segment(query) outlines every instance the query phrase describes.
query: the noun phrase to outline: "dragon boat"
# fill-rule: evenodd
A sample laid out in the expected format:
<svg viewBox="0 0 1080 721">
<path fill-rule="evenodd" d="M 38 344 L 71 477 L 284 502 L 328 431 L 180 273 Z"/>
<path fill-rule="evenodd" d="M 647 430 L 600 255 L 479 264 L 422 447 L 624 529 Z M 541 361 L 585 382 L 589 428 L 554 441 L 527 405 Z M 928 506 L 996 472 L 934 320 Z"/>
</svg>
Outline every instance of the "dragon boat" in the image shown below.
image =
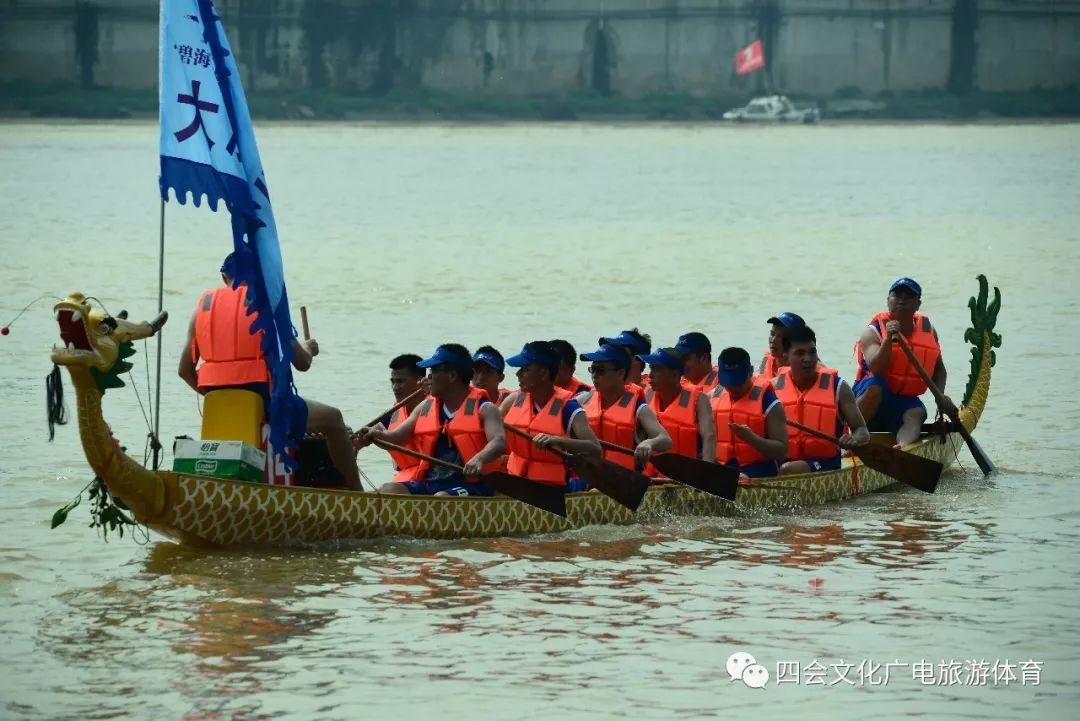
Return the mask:
<svg viewBox="0 0 1080 721">
<path fill-rule="evenodd" d="M 134 322 L 92 309 L 84 295 L 75 292 L 54 307 L 62 341 L 51 354 L 54 363 L 68 368 L 76 393 L 81 440 L 89 464 L 113 497 L 128 505 L 137 521 L 176 542 L 203 547 L 276 547 L 386 536 L 437 538 L 489 537 L 549 533 L 596 524 L 626 524 L 651 518 L 678 516 L 729 516 L 755 511 L 780 511 L 803 506 L 840 501 L 891 487 L 898 481 L 847 457 L 839 470 L 759 480 L 753 487 L 741 487 L 734 503 L 680 484 L 651 486 L 636 513 L 597 491 L 567 494 L 565 518 L 509 497 L 473 498 L 389 495 L 376 493 L 255 483 L 146 468 L 124 453 L 103 417 L 102 399 L 106 390 L 124 385 L 118 376 L 132 366 L 124 360 L 134 354 L 133 341 L 151 336 L 157 329 L 149 322 Z M 972 325 L 963 336 L 972 346 L 970 372 L 958 419 L 970 431 L 976 427 L 987 401 L 996 349 L 1002 338 L 993 331 L 1000 306 L 1000 291 L 994 287 L 994 299 L 988 303 L 988 281 L 980 274 L 978 296 L 970 298 Z M 942 427 L 941 432 L 928 431 L 906 451 L 950 466 L 963 442 L 959 432 Z"/>
</svg>

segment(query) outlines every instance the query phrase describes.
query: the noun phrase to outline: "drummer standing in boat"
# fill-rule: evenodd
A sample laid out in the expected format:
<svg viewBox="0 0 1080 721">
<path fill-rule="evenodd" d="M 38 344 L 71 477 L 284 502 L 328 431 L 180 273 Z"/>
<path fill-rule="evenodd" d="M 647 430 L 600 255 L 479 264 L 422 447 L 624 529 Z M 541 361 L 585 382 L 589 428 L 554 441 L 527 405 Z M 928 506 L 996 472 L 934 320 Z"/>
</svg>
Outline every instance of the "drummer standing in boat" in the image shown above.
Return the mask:
<svg viewBox="0 0 1080 721">
<path fill-rule="evenodd" d="M 858 365 L 854 390 L 860 412 L 866 420 L 870 431 L 894 433 L 899 447 L 910 444 L 917 440 L 927 415 L 925 407 L 919 397 L 929 388 L 905 354 L 888 340 L 894 333 L 902 334 L 925 369 L 932 369 L 931 378 L 944 393 L 947 376 L 936 331 L 927 317 L 918 312 L 921 306 L 921 286 L 911 278 L 901 277 L 891 284 L 887 298 L 887 310 L 874 316 L 860 336 L 857 347 Z M 957 408 L 946 395 L 946 406 L 938 409 L 948 414 L 955 414 Z"/>
<path fill-rule="evenodd" d="M 390 432 L 377 427 L 361 429 L 356 446 L 363 447 L 380 440 L 399 445 L 409 442 L 420 452 L 464 468 L 457 471 L 422 460 L 413 470 L 411 478 L 396 480 L 380 487 L 380 493 L 448 496 L 492 496 L 494 490 L 479 477 L 483 473 L 500 469 L 499 458 L 505 447 L 504 430 L 501 415 L 484 390 L 470 386 L 473 374 L 473 359 L 468 350 L 459 344 L 447 343 L 438 347 L 432 356 L 417 363 L 418 367 L 430 369 L 430 395 L 415 408 L 406 421 Z"/>
<path fill-rule="evenodd" d="M 269 409 L 270 375 L 261 346 L 262 332 L 250 333 L 256 316 L 248 314 L 246 285 L 231 286 L 236 260 L 231 252 L 225 259 L 220 269 L 224 286 L 204 292 L 191 319 L 178 367 L 178 375 L 200 395 L 216 389 L 233 388 L 252 391 L 262 396 L 265 410 Z M 302 424 L 298 419 L 295 425 L 304 428 L 306 433 L 321 433 L 325 438 L 332 462 L 350 489 L 362 490 L 351 441 L 341 413 L 337 408 L 314 400 L 301 398 L 297 413 L 304 416 Z M 302 373 L 311 367 L 313 358 L 319 354 L 319 344 L 312 338 L 301 342 L 292 337 L 290 344 L 293 353 L 292 366 Z"/>
<path fill-rule="evenodd" d="M 531 440 L 514 433 L 507 435 L 508 460 L 507 469 L 509 473 L 545 484 L 564 487 L 569 493 L 586 490 L 585 483 L 571 473 L 564 460 L 546 449 L 554 447 L 572 454 L 600 455 L 601 448 L 580 405 L 569 392 L 554 385 L 560 362 L 557 351 L 547 341 L 534 341 L 525 344 L 520 353 L 505 360 L 507 364 L 518 368 L 519 391 L 514 392 L 503 402 L 501 409 L 505 423 L 527 433 Z"/>
</svg>

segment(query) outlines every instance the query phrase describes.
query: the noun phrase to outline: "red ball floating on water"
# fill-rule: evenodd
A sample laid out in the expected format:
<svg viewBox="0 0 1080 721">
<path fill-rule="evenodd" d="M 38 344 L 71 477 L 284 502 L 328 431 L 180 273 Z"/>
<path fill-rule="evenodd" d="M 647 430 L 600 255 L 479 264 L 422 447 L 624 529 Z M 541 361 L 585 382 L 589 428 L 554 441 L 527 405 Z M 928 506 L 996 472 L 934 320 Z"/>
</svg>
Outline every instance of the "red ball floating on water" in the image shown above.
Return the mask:
<svg viewBox="0 0 1080 721">
<path fill-rule="evenodd" d="M 819 577 L 816 577 L 809 579 L 808 583 L 812 587 L 816 589 L 820 588 L 824 583 L 824 579 Z"/>
<path fill-rule="evenodd" d="M 0 335 L 5 335 L 3 336 L 9 335 L 11 329 L 7 326 L 3 326 L 0 330 Z"/>
</svg>

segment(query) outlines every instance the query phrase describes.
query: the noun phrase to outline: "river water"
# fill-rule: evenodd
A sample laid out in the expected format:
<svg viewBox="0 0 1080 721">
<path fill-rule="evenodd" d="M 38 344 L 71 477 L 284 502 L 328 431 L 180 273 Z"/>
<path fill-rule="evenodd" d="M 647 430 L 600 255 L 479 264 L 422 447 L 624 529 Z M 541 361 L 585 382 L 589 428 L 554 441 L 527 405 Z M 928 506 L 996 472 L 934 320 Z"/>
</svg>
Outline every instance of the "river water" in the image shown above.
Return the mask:
<svg viewBox="0 0 1080 721">
<path fill-rule="evenodd" d="M 975 434 L 1002 472 L 984 480 L 965 451 L 934 496 L 902 490 L 788 514 L 596 528 L 536 538 L 434 542 L 394 539 L 288 552 L 195 552 L 166 542 L 94 537 L 85 502 L 61 528 L 49 531 L 49 517 L 91 478 L 73 424 L 48 443 L 43 399 L 49 349 L 58 336 L 48 299 L 36 303 L 0 341 L 0 441 L 0 719 L 180 718 L 189 719 L 557 719 L 759 717 L 823 719 L 880 717 L 1057 718 L 1080 706 L 1077 449 L 1077 270 L 1080 260 L 1080 125 L 834 125 L 782 128 L 699 125 L 264 125 L 257 129 L 281 236 L 292 308 L 306 304 L 323 353 L 297 382 L 303 395 L 337 404 L 356 426 L 390 405 L 387 360 L 449 341 L 514 350 L 527 340 L 563 336 L 585 351 L 599 335 L 638 325 L 664 345 L 689 329 L 704 330 L 714 343 L 764 352 L 769 315 L 796 310 L 816 329 L 823 358 L 851 378 L 851 345 L 898 275 L 912 275 L 924 286 L 924 309 L 941 333 L 953 398 L 961 397 L 970 352 L 962 340 L 978 272 L 1003 289 L 998 357 L 988 409 Z M 38 296 L 80 290 L 137 319 L 156 313 L 158 223 L 156 125 L 0 124 L 0 323 Z M 163 339 L 162 438 L 199 431 L 197 400 L 174 375 L 186 321 L 230 244 L 225 214 L 169 203 L 166 214 L 165 306 L 173 315 Z M 155 346 L 140 349 L 129 387 L 109 392 L 104 411 L 118 437 L 141 457 Z M 771 677 L 761 690 L 729 678 L 726 661 L 735 652 L 751 653 Z M 368 448 L 359 456 L 365 473 L 379 483 L 390 469 L 383 452 Z"/>
</svg>

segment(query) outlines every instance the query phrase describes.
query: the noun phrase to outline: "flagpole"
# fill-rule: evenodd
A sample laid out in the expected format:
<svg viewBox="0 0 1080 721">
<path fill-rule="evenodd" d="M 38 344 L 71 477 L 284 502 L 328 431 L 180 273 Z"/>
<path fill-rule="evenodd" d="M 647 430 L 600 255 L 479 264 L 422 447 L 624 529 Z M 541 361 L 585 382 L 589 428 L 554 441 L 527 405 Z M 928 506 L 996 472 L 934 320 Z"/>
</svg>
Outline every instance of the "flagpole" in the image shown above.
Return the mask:
<svg viewBox="0 0 1080 721">
<path fill-rule="evenodd" d="M 151 439 L 152 459 L 152 469 L 157 471 L 160 465 L 162 447 L 159 439 L 160 423 L 160 409 L 162 356 L 163 342 L 162 334 L 160 330 L 156 333 L 157 339 L 157 356 L 155 390 L 155 405 L 153 413 L 153 434 Z M 159 316 L 163 309 L 164 254 L 165 248 L 165 200 L 163 196 L 160 201 L 159 252 L 159 277 L 158 310 Z"/>
</svg>

